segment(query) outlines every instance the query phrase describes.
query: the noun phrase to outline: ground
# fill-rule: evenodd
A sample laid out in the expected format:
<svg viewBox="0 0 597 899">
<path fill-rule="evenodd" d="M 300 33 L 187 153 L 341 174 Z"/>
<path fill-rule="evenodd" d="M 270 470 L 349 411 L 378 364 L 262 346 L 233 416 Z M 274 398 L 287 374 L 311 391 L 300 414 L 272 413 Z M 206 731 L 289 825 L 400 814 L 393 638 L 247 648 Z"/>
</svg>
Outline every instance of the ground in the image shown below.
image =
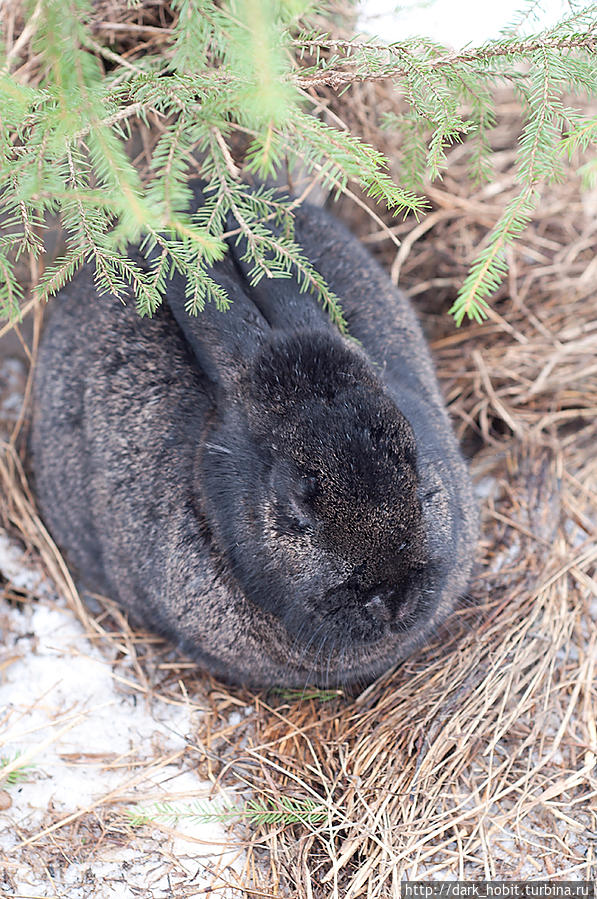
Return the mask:
<svg viewBox="0 0 597 899">
<path fill-rule="evenodd" d="M 174 828 L 150 823 L 131 827 L 131 815 L 153 810 L 156 802 L 202 799 L 216 810 L 219 802 L 240 803 L 239 795 L 197 775 L 197 760 L 189 750 L 201 709 L 187 697 L 182 682 L 178 697 L 161 697 L 157 677 L 152 685 L 139 685 L 133 664 L 117 664 L 119 648 L 88 633 L 42 569 L 16 540 L 0 529 L 0 566 L 5 596 L 0 608 L 0 758 L 15 763 L 14 783 L 5 784 L 0 796 L 0 896 L 117 899 L 183 897 L 204 896 L 210 886 L 223 898 L 242 895 L 235 887 L 244 866 L 242 841 L 217 822 L 181 821 Z M 0 361 L 0 416 L 6 429 L 18 419 L 25 382 L 23 361 L 11 356 Z M 241 705 L 229 714 L 232 726 L 246 713 Z"/>
</svg>

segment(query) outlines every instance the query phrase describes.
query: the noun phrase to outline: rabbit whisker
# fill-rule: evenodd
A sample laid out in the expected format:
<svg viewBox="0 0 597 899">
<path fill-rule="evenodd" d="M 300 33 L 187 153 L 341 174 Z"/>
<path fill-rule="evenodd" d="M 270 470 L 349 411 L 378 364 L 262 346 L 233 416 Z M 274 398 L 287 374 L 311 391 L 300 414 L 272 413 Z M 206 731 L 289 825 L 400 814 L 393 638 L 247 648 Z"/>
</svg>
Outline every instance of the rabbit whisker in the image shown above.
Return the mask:
<svg viewBox="0 0 597 899">
<path fill-rule="evenodd" d="M 305 620 L 294 636 L 290 644 L 288 651 L 288 655 L 286 664 L 284 668 L 284 673 L 291 672 L 295 665 L 301 665 L 303 655 L 299 650 L 300 643 L 308 622 L 309 621 Z"/>
<path fill-rule="evenodd" d="M 205 448 L 212 451 L 226 454 L 231 455 L 233 454 L 231 450 L 218 444 L 206 443 L 203 444 Z"/>
<path fill-rule="evenodd" d="M 328 639 L 326 634 L 324 633 L 314 654 L 312 662 L 307 672 L 304 688 L 306 689 L 311 682 L 311 678 L 317 668 L 320 655 Z M 316 631 L 315 634 L 319 633 L 325 625 L 324 621 Z M 309 646 L 313 641 L 311 639 Z"/>
<path fill-rule="evenodd" d="M 309 639 L 306 645 L 298 656 L 298 665 L 300 669 L 305 665 L 309 651 L 315 640 L 321 631 L 325 626 L 325 622 L 321 622 Z M 316 664 L 317 658 L 317 653 L 315 653 L 314 659 L 308 671 L 308 677 L 311 673 Z"/>
</svg>

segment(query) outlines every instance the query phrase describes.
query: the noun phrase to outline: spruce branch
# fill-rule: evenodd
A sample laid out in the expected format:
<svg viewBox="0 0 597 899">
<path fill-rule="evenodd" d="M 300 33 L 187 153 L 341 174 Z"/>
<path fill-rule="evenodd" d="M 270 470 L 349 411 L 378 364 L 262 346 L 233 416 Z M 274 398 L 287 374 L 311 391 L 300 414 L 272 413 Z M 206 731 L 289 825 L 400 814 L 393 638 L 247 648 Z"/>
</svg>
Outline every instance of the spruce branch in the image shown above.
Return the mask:
<svg viewBox="0 0 597 899">
<path fill-rule="evenodd" d="M 516 61 L 531 56 L 536 50 L 549 49 L 557 51 L 574 50 L 583 50 L 593 54 L 597 48 L 597 25 L 593 24 L 586 33 L 554 37 L 537 38 L 515 42 L 511 40 L 487 42 L 479 48 L 443 54 L 437 58 L 428 59 L 424 64 L 428 72 L 439 72 L 452 69 L 462 64 L 470 65 L 475 63 L 485 66 L 492 61 L 505 58 L 510 61 Z M 296 75 L 293 80 L 299 87 L 308 88 L 328 86 L 335 90 L 339 90 L 354 82 L 375 81 L 389 79 L 395 80 L 407 77 L 411 66 L 403 64 L 402 66 L 390 65 L 375 71 L 346 71 L 339 69 L 304 75 Z M 394 53 L 404 60 L 404 52 L 403 45 L 393 44 L 383 49 L 387 52 Z M 352 50 L 366 49 L 368 45 L 355 42 Z M 593 7 L 597 14 L 597 5 Z"/>
<path fill-rule="evenodd" d="M 539 197 L 538 186 L 559 176 L 558 164 L 562 149 L 561 129 L 564 122 L 560 97 L 565 78 L 558 58 L 543 45 L 536 54 L 539 64 L 531 77 L 530 116 L 521 136 L 517 177 L 522 186 L 520 192 L 508 205 L 504 213 L 490 234 L 488 245 L 476 258 L 450 311 L 459 325 L 465 316 L 480 321 L 486 317 L 487 299 L 498 287 L 507 269 L 504 253 L 505 247 L 521 234 L 531 218 Z"/>
<path fill-rule="evenodd" d="M 17 280 L 12 266 L 4 253 L 0 250 L 0 315 L 13 321 L 19 317 L 20 301 L 22 297 L 22 288 Z"/>
<path fill-rule="evenodd" d="M 92 0 L 38 0 L 20 36 L 6 54 L 0 74 L 0 197 L 4 233 L 0 241 L 0 313 L 16 315 L 20 296 L 13 263 L 20 253 L 41 254 L 40 231 L 48 214 L 58 214 L 68 238 L 65 255 L 45 271 L 36 293 L 45 298 L 60 288 L 84 261 L 94 263 L 99 287 L 133 299 L 146 315 L 157 307 L 172 269 L 186 277 L 188 309 L 197 313 L 210 300 L 225 308 L 228 299 L 209 274 L 209 265 L 223 254 L 223 236 L 243 236 L 253 279 L 296 276 L 302 288 L 314 292 L 342 328 L 340 305 L 292 238 L 292 210 L 298 201 L 262 191 L 256 199 L 241 185 L 245 172 L 275 180 L 284 165 L 298 163 L 336 194 L 357 182 L 367 195 L 396 214 L 423 214 L 426 206 L 420 185 L 443 174 L 448 146 L 460 140 L 469 148 L 470 176 L 478 181 L 491 177 L 491 134 L 498 120 L 493 109 L 493 88 L 506 81 L 513 85 L 523 109 L 517 176 L 519 191 L 491 232 L 453 307 L 457 318 L 479 317 L 506 270 L 503 251 L 528 223 L 542 184 L 564 176 L 564 159 L 595 144 L 597 125 L 563 98 L 596 96 L 597 4 L 578 6 L 563 21 L 539 34 L 519 37 L 524 18 L 531 19 L 536 0 L 532 0 L 499 38 L 455 53 L 421 37 L 384 45 L 378 41 L 340 40 L 311 26 L 308 13 L 300 19 L 301 4 L 255 0 L 239 5 L 226 0 L 172 0 L 173 27 L 135 26 L 138 34 L 157 39 L 151 52 L 123 55 L 115 44 L 105 48 L 96 33 L 115 36 L 134 25 L 103 22 L 94 33 Z M 359 81 L 389 80 L 408 103 L 407 110 L 386 115 L 386 125 L 397 130 L 399 174 L 396 184 L 384 156 L 345 129 L 338 117 L 321 121 L 322 88 L 343 91 Z M 158 122 L 162 134 L 151 151 L 149 175 L 142 178 L 129 157 L 126 141 L 136 123 Z M 199 165 L 207 185 L 203 209 L 188 212 L 191 196 L 187 178 Z M 27 84 L 14 62 L 29 47 L 40 64 L 36 83 Z M 126 255 L 126 244 L 144 241 L 152 256 L 148 268 Z M 231 152 L 233 130 L 250 136 L 250 145 L 241 161 Z M 587 183 L 597 177 L 597 167 L 589 161 L 581 171 Z M 382 228 L 382 219 L 359 198 L 359 202 Z"/>
<path fill-rule="evenodd" d="M 583 121 L 578 125 L 573 125 L 562 141 L 562 151 L 571 157 L 577 149 L 586 150 L 592 144 L 597 144 L 597 116 L 594 117 Z"/>
<path fill-rule="evenodd" d="M 316 824 L 327 820 L 329 814 L 326 807 L 309 798 L 295 798 L 287 796 L 280 796 L 275 799 L 270 798 L 246 800 L 241 806 L 230 803 L 215 803 L 196 801 L 190 804 L 180 805 L 168 802 L 157 803 L 150 809 L 136 808 L 128 811 L 128 818 L 130 826 L 142 826 L 155 822 L 175 827 L 182 821 L 193 823 L 215 823 L 226 824 L 242 820 L 255 826 L 264 825 L 288 825 L 297 823 L 305 825 Z"/>
<path fill-rule="evenodd" d="M 35 296 L 42 301 L 46 301 L 64 287 L 84 261 L 84 255 L 71 246 L 65 255 L 55 263 L 47 267 L 34 289 Z"/>
</svg>

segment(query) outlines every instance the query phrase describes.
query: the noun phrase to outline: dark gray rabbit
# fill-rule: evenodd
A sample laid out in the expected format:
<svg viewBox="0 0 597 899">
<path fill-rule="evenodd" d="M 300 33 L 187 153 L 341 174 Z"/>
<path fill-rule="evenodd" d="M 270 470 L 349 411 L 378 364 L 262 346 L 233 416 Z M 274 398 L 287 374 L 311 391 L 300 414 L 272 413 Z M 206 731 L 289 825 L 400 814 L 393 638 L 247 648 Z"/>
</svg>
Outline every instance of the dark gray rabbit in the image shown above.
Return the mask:
<svg viewBox="0 0 597 899">
<path fill-rule="evenodd" d="M 133 306 L 97 294 L 91 266 L 84 267 L 56 299 L 43 336 L 35 378 L 31 454 L 39 503 L 48 528 L 86 585 L 117 599 L 139 622 L 167 635 L 218 677 L 252 685 L 365 684 L 422 643 L 453 607 L 469 579 L 478 522 L 467 471 L 452 433 L 426 344 L 409 302 L 353 236 L 328 213 L 306 205 L 296 210 L 296 239 L 342 302 L 353 341 L 342 338 L 313 298 L 300 292 L 294 280 L 268 280 L 250 288 L 241 248 L 231 241 L 229 254 L 210 272 L 234 300 L 229 312 L 219 312 L 211 305 L 195 319 L 184 312 L 184 282 L 176 276 L 169 285 L 166 302 L 152 319 L 140 319 Z"/>
</svg>

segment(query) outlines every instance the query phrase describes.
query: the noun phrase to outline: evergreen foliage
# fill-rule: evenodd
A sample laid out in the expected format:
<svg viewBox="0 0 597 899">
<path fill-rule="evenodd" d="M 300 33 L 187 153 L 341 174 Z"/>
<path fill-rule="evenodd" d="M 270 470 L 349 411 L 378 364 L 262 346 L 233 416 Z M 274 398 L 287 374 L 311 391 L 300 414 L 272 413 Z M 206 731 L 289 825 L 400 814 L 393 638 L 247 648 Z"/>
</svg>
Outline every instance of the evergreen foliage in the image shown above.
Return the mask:
<svg viewBox="0 0 597 899">
<path fill-rule="evenodd" d="M 322 703 L 329 702 L 337 699 L 343 695 L 341 690 L 335 689 L 327 690 L 315 688 L 308 688 L 302 689 L 274 687 L 269 691 L 272 696 L 284 702 L 303 702 L 314 701 Z"/>
<path fill-rule="evenodd" d="M 35 766 L 31 764 L 24 763 L 15 767 L 15 765 L 21 753 L 17 752 L 12 757 L 8 756 L 4 756 L 0 757 L 0 782 L 10 786 L 13 786 L 27 780 L 28 775 Z M 4 775 L 3 769 L 5 769 L 10 765 L 11 769 L 7 775 Z"/>
<path fill-rule="evenodd" d="M 195 801 L 189 804 L 183 805 L 167 802 L 157 803 L 150 809 L 139 809 L 131 810 L 128 815 L 131 826 L 139 826 L 154 822 L 161 823 L 174 827 L 181 821 L 185 820 L 194 823 L 232 823 L 242 820 L 255 826 L 262 824 L 285 825 L 297 823 L 314 824 L 327 820 L 328 812 L 324 806 L 311 799 L 280 796 L 275 799 L 256 799 L 248 800 L 241 805 Z"/>
<path fill-rule="evenodd" d="M 564 176 L 564 158 L 597 142 L 597 118 L 582 113 L 582 100 L 596 95 L 597 4 L 575 3 L 567 19 L 540 34 L 520 37 L 520 27 L 538 5 L 535 0 L 498 39 L 454 53 L 428 40 L 414 39 L 388 45 L 360 39 L 339 40 L 314 28 L 314 6 L 307 0 L 170 0 L 174 20 L 165 49 L 128 59 L 94 40 L 92 0 L 38 0 L 25 5 L 39 76 L 29 80 L 15 73 L 19 57 L 14 45 L 0 55 L 0 316 L 17 317 L 21 292 L 13 264 L 21 254 L 41 255 L 44 223 L 49 215 L 59 215 L 66 234 L 66 253 L 45 270 L 36 290 L 41 299 L 57 292 L 84 261 L 95 260 L 98 288 L 124 298 L 131 290 L 141 314 L 151 314 L 160 303 L 168 275 L 175 269 L 187 275 L 189 313 L 199 312 L 208 301 L 225 308 L 228 298 L 208 274 L 209 265 L 226 251 L 222 237 L 233 214 L 239 235 L 245 238 L 253 278 L 298 276 L 302 289 L 313 291 L 343 328 L 340 304 L 293 239 L 292 202 L 265 185 L 257 194 L 247 191 L 230 147 L 237 134 L 248 142 L 243 165 L 262 180 L 273 179 L 282 166 L 299 163 L 337 193 L 352 180 L 396 215 L 424 213 L 423 179 L 442 177 L 448 147 L 457 140 L 468 143 L 471 178 L 491 179 L 490 133 L 496 122 L 492 92 L 499 83 L 513 83 L 521 104 L 522 120 L 517 172 L 518 190 L 471 267 L 452 310 L 456 320 L 483 318 L 488 300 L 506 272 L 505 249 L 522 233 L 541 197 L 541 185 Z M 400 184 L 392 182 L 385 157 L 356 136 L 315 116 L 322 88 L 340 91 L 369 79 L 392 81 L 407 110 L 385 116 L 384 127 L 396 129 L 401 152 Z M 126 141 L 137 121 L 159 121 L 162 134 L 153 151 L 148 179 L 142 179 L 128 155 Z M 188 176 L 198 168 L 207 183 L 205 206 L 189 216 Z M 125 253 L 127 244 L 142 242 L 148 263 Z M 597 166 L 588 163 L 583 173 L 588 184 L 597 180 Z"/>
</svg>

